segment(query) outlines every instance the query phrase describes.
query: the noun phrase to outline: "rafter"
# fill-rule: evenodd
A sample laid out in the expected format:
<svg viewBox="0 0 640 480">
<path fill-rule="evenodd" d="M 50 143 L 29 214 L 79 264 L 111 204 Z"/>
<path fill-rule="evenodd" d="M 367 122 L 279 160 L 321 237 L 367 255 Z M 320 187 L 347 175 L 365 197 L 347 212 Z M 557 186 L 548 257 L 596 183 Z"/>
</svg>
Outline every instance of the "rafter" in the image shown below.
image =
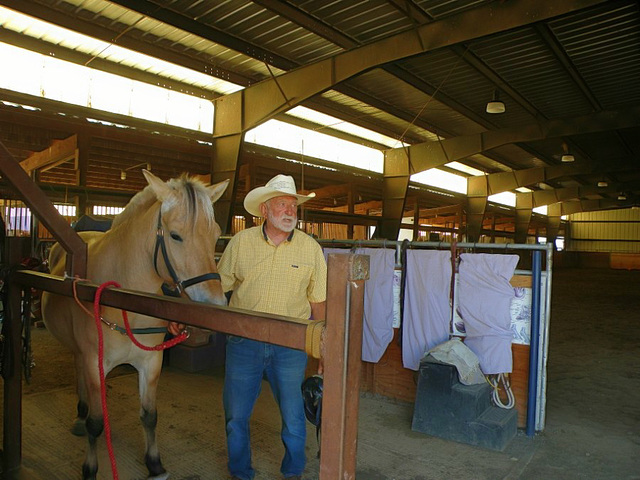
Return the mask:
<svg viewBox="0 0 640 480">
<path fill-rule="evenodd" d="M 450 162 L 461 160 L 469 156 L 482 153 L 504 145 L 581 134 L 614 130 L 640 126 L 640 107 L 632 107 L 628 109 L 603 111 L 598 113 L 522 126 L 503 128 L 471 135 L 466 135 L 443 140 L 439 142 L 426 142 L 398 149 L 405 152 L 410 162 L 412 173 L 416 173 L 440 166 Z"/>
<path fill-rule="evenodd" d="M 52 168 L 71 159 L 77 160 L 77 147 L 78 149 L 77 135 L 73 135 L 63 140 L 53 140 L 52 145 L 45 150 L 35 153 L 26 159 L 20 162 L 20 166 L 29 174 L 34 170 L 44 170 Z"/>
</svg>

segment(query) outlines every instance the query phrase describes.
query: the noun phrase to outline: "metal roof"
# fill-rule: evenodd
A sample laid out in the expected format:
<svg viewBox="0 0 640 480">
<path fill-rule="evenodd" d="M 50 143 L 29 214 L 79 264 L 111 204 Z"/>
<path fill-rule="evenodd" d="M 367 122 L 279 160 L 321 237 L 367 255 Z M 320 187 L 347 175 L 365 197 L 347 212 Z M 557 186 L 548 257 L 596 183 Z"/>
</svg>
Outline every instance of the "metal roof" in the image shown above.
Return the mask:
<svg viewBox="0 0 640 480">
<path fill-rule="evenodd" d="M 620 184 L 629 194 L 640 191 L 640 13 L 637 0 L 490 1 L 458 0 L 279 0 L 0 0 L 0 6 L 99 40 L 93 44 L 78 42 L 58 30 L 8 22 L 0 26 L 0 41 L 46 52 L 74 61 L 95 57 L 104 60 L 99 69 L 122 67 L 162 77 L 170 83 L 212 98 L 365 45 L 374 45 L 382 55 L 387 49 L 383 41 L 402 32 L 409 32 L 429 23 L 444 22 L 440 35 L 443 46 L 433 49 L 424 44 L 425 53 L 389 62 L 364 71 L 300 103 L 304 106 L 361 126 L 410 145 L 464 137 L 482 132 L 539 126 L 545 137 L 517 140 L 455 160 L 490 173 L 560 164 L 560 156 L 568 148 L 576 157 L 574 174 L 545 182 L 552 187 L 591 185 L 596 177 Z M 485 23 L 487 14 L 507 12 L 508 26 L 489 35 L 474 34 L 474 26 Z M 485 105 L 497 91 L 506 105 L 506 112 L 495 116 L 485 112 Z M 567 12 L 532 23 L 528 17 L 559 6 Z M 107 45 L 122 47 L 146 56 L 130 57 Z M 552 122 L 563 127 L 561 136 L 548 129 Z M 466 29 L 466 39 L 457 42 L 458 27 Z M 148 63 L 149 56 L 169 63 Z M 200 76 L 189 76 L 184 69 L 199 72 Z M 616 191 L 601 195 L 615 199 Z M 581 173 L 584 166 L 592 167 L 589 173 Z"/>
</svg>

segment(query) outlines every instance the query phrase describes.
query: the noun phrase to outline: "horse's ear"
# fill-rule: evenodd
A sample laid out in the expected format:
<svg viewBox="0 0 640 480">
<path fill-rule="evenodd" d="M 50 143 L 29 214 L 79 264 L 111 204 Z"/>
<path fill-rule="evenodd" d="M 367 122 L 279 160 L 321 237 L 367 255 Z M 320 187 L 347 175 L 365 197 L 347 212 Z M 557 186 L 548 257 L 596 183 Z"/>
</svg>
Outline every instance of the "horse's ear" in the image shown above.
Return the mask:
<svg viewBox="0 0 640 480">
<path fill-rule="evenodd" d="M 158 200 L 162 202 L 170 196 L 173 192 L 170 186 L 165 182 L 160 179 L 152 173 L 146 169 L 142 169 L 143 174 L 149 185 L 154 192 Z"/>
<path fill-rule="evenodd" d="M 229 179 L 228 179 L 216 184 L 206 187 L 209 195 L 211 199 L 212 203 L 216 202 L 222 195 L 226 189 L 230 181 Z"/>
</svg>

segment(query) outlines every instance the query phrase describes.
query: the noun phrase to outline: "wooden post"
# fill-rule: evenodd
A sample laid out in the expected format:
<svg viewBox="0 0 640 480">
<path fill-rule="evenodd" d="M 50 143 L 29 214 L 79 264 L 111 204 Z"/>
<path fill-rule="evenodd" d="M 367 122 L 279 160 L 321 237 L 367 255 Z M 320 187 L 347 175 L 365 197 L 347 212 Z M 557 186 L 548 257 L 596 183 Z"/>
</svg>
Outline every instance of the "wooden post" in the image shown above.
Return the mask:
<svg viewBox="0 0 640 480">
<path fill-rule="evenodd" d="M 326 352 L 324 358 L 324 379 L 320 476 L 320 480 L 355 480 L 357 444 L 358 410 L 362 343 L 362 321 L 364 305 L 364 282 L 369 276 L 369 256 L 363 255 L 329 254 L 328 259 L 328 273 L 326 331 Z"/>
<path fill-rule="evenodd" d="M 11 282 L 8 289 L 8 305 L 5 305 L 5 314 L 3 330 L 5 343 L 2 362 L 3 367 L 2 372 L 4 383 L 4 415 L 2 459 L 3 465 L 3 478 L 10 479 L 19 473 L 21 464 L 22 414 L 22 347 L 21 324 L 21 307 L 22 287 L 15 283 Z M 9 251 L 9 265 L 16 265 L 20 263 L 20 250 L 16 242 L 12 242 L 16 244 Z"/>
</svg>

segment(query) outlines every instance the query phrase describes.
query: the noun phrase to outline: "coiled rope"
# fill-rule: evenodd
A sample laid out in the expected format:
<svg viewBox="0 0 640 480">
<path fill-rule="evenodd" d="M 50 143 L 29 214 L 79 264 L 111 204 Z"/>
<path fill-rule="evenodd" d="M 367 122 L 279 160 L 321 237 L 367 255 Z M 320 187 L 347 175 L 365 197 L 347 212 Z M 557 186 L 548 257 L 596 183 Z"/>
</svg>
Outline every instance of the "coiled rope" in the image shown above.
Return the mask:
<svg viewBox="0 0 640 480">
<path fill-rule="evenodd" d="M 487 381 L 492 386 L 492 398 L 495 405 L 500 408 L 507 409 L 512 409 L 515 405 L 515 397 L 511 388 L 508 373 L 499 373 L 501 374 L 486 377 Z M 501 382 L 507 397 L 507 402 L 505 405 L 500 396 L 500 384 Z"/>
<path fill-rule="evenodd" d="M 322 335 L 325 325 L 325 320 L 313 320 L 307 325 L 305 339 L 305 347 L 306 353 L 314 358 L 319 359 L 321 358 Z"/>
</svg>

